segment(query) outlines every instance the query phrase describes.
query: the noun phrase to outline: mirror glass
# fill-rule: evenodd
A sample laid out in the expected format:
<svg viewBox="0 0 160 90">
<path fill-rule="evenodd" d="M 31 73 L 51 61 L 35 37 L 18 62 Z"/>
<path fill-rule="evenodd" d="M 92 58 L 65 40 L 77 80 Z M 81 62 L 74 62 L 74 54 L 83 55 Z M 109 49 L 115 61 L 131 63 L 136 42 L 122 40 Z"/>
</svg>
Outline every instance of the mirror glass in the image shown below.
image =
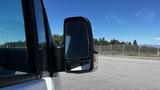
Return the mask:
<svg viewBox="0 0 160 90">
<path fill-rule="evenodd" d="M 67 60 L 66 66 L 69 72 L 74 72 L 79 71 L 77 72 L 84 71 L 88 71 L 91 67 L 91 63 L 89 51 L 89 37 L 88 33 L 89 29 L 88 30 L 87 22 L 85 20 L 81 19 L 72 19 L 74 20 L 70 20 L 66 22 L 65 23 L 65 56 L 66 62 Z"/>
<path fill-rule="evenodd" d="M 65 23 L 65 58 L 68 59 L 76 60 L 77 59 L 84 59 L 89 57 L 89 46 L 88 33 L 87 26 L 85 22 L 80 20 L 73 20 L 70 22 Z"/>
</svg>

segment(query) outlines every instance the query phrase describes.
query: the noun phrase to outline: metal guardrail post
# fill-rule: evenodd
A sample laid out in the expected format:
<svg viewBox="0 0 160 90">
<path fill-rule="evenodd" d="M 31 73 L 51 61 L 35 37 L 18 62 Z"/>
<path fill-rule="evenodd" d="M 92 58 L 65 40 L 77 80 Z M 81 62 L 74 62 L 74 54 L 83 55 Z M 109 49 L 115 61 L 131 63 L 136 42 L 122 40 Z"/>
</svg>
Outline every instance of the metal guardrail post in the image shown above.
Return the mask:
<svg viewBox="0 0 160 90">
<path fill-rule="evenodd" d="M 144 56 L 148 55 L 146 56 L 160 57 L 160 45 L 148 46 L 136 45 L 138 46 L 128 46 L 124 44 L 125 45 L 106 45 L 102 46 L 104 45 L 99 45 L 96 47 L 99 52 L 99 54 L 106 55 L 116 55 L 131 56 L 129 55 L 133 56 L 131 55 L 138 56 Z M 149 50 L 151 51 L 148 51 Z"/>
<path fill-rule="evenodd" d="M 111 54 L 112 56 L 113 54 L 113 50 L 112 52 L 113 49 L 111 48 L 113 48 L 111 44 L 110 47 L 111 52 L 110 50 Z"/>
<path fill-rule="evenodd" d="M 159 57 L 160 55 L 160 48 L 158 44 L 157 51 L 157 57 Z"/>
<path fill-rule="evenodd" d="M 142 55 L 141 54 L 141 50 L 140 52 L 141 48 L 142 47 L 138 46 L 138 56 Z"/>
<path fill-rule="evenodd" d="M 123 43 L 123 56 L 125 56 L 125 45 Z"/>
<path fill-rule="evenodd" d="M 103 46 L 99 45 L 99 51 L 101 55 L 102 53 L 102 47 Z"/>
</svg>

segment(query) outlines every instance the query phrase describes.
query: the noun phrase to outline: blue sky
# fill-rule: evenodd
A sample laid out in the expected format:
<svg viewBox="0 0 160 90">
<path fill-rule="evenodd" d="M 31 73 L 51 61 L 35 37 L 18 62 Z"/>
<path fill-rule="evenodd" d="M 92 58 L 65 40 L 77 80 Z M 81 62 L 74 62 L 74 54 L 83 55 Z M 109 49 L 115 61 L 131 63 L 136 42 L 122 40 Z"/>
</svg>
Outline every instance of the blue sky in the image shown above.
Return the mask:
<svg viewBox="0 0 160 90">
<path fill-rule="evenodd" d="M 49 20 L 52 31 L 52 34 L 63 34 L 63 22 L 66 17 L 77 16 L 84 16 L 88 17 L 91 22 L 93 30 L 94 37 L 97 38 L 105 37 L 108 41 L 114 38 L 123 41 L 130 41 L 137 40 L 139 44 L 160 44 L 160 8 L 159 3 L 160 5 L 160 0 L 45 0 L 45 3 Z"/>
</svg>

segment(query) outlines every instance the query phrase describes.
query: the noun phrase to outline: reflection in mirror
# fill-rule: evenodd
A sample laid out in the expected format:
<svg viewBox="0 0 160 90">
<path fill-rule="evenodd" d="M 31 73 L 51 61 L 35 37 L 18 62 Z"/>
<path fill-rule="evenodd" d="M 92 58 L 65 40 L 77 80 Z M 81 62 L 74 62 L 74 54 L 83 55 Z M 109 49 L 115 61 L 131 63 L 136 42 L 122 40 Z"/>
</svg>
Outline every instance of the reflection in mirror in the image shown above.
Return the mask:
<svg viewBox="0 0 160 90">
<path fill-rule="evenodd" d="M 20 48 L 18 47 L 24 48 L 26 47 L 25 36 L 24 23 L 19 21 L 0 21 L 0 48 L 6 48 L 4 47 L 9 48 Z"/>
<path fill-rule="evenodd" d="M 78 71 L 85 70 L 89 70 L 90 68 L 90 63 L 85 63 L 87 64 L 81 65 L 70 70 L 73 71 Z"/>
<path fill-rule="evenodd" d="M 91 64 L 90 60 L 86 59 L 87 60 L 82 60 L 79 62 L 73 61 L 69 63 L 68 62 L 68 67 L 66 68 L 69 68 L 71 72 L 72 71 L 86 71 L 90 69 L 90 62 Z"/>
<path fill-rule="evenodd" d="M 66 59 L 77 59 L 82 58 L 80 59 L 84 58 L 88 58 L 89 56 L 89 47 L 88 36 L 87 27 L 84 22 L 78 20 L 74 20 L 74 21 L 66 23 L 66 28 L 65 26 L 66 31 L 64 32 L 66 32 L 65 39 L 65 53 Z"/>
<path fill-rule="evenodd" d="M 65 54 L 67 54 L 68 49 L 70 42 L 70 36 L 66 36 L 66 47 Z"/>
<path fill-rule="evenodd" d="M 0 0 L 0 37 L 0 78 L 2 78 L 6 77 L 20 75 L 26 74 L 30 73 L 28 72 L 30 68 L 28 62 L 28 57 L 26 41 L 25 28 L 25 22 L 23 16 L 22 4 L 22 0 Z"/>
</svg>

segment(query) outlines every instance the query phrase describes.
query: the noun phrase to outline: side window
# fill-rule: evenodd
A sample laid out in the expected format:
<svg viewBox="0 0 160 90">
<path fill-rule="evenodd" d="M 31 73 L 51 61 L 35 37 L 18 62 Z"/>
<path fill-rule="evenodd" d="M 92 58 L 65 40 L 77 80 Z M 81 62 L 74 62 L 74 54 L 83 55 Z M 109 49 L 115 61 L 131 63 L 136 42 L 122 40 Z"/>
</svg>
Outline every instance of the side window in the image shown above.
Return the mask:
<svg viewBox="0 0 160 90">
<path fill-rule="evenodd" d="M 22 0 L 0 0 L 0 79 L 3 78 L 3 79 L 6 78 L 16 76 L 29 74 L 29 68 L 27 51 L 26 42 L 25 30 L 23 14 L 22 7 Z"/>
<path fill-rule="evenodd" d="M 34 0 L 35 4 L 35 12 L 36 16 L 37 28 L 38 40 L 38 44 L 39 56 L 39 60 L 41 63 L 43 74 L 44 75 L 46 75 L 47 73 L 50 74 L 46 71 L 48 71 L 48 63 L 47 59 L 48 61 L 47 56 L 47 52 L 46 37 L 45 28 L 44 24 L 44 20 L 43 16 L 42 7 L 41 0 Z"/>
</svg>

